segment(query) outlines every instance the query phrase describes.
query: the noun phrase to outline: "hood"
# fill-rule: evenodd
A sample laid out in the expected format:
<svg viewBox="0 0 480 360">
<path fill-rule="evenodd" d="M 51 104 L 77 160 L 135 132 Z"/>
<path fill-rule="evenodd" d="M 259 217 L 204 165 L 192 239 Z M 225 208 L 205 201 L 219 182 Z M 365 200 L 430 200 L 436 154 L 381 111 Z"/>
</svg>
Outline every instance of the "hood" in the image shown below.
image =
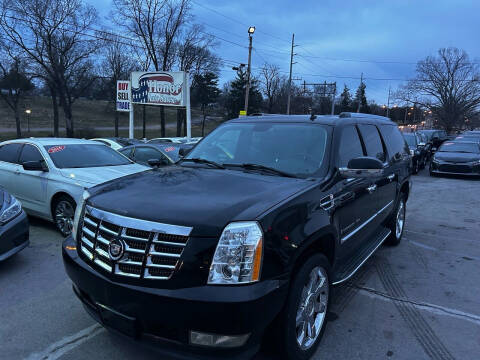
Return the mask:
<svg viewBox="0 0 480 360">
<path fill-rule="evenodd" d="M 76 182 L 84 183 L 88 187 L 100 184 L 117 178 L 136 173 L 150 169 L 151 168 L 138 164 L 131 164 L 127 165 L 85 168 L 60 169 L 60 174 L 66 178 Z"/>
<path fill-rule="evenodd" d="M 312 185 L 312 181 L 231 170 L 170 166 L 133 175 L 101 185 L 91 190 L 92 195 L 88 201 L 89 204 L 100 209 L 130 217 L 169 224 L 193 227 L 191 236 L 219 236 L 224 227 L 231 221 L 254 220 L 266 210 L 293 194 Z"/>
<path fill-rule="evenodd" d="M 435 155 L 435 159 L 437 160 L 455 163 L 463 163 L 472 162 L 480 159 L 480 154 L 470 153 L 447 152 L 446 152 L 437 152 Z"/>
</svg>

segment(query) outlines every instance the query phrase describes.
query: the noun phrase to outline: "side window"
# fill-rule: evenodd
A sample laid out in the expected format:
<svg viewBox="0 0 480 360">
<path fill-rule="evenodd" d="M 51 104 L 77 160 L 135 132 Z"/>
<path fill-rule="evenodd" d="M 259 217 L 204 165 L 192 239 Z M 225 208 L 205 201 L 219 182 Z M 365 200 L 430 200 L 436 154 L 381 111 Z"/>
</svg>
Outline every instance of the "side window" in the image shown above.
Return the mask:
<svg viewBox="0 0 480 360">
<path fill-rule="evenodd" d="M 348 163 L 351 159 L 359 157 L 364 156 L 363 149 L 358 134 L 356 127 L 352 125 L 349 125 L 344 128 L 342 132 L 339 149 L 339 167 L 347 167 Z"/>
<path fill-rule="evenodd" d="M 155 159 L 163 160 L 167 160 L 167 158 L 160 152 L 152 148 L 146 147 L 137 147 L 135 151 L 135 161 L 142 164 L 148 165 L 148 160 Z"/>
<path fill-rule="evenodd" d="M 20 157 L 19 163 L 22 164 L 25 162 L 30 161 L 40 161 L 44 160 L 44 158 L 36 147 L 32 145 L 26 144 L 23 148 Z"/>
<path fill-rule="evenodd" d="M 370 125 L 360 124 L 358 126 L 364 142 L 367 152 L 367 156 L 375 157 L 381 161 L 385 161 L 386 159 L 383 147 L 382 142 L 377 129 L 375 125 Z"/>
<path fill-rule="evenodd" d="M 18 156 L 20 149 L 23 145 L 19 143 L 10 143 L 12 144 L 8 144 L 1 146 L 0 147 L 0 161 L 8 162 L 9 163 L 18 163 Z"/>
<path fill-rule="evenodd" d="M 390 157 L 394 157 L 397 154 L 402 154 L 406 152 L 406 144 L 405 140 L 397 126 L 393 125 L 380 125 L 380 131 L 387 147 L 388 152 Z"/>
</svg>

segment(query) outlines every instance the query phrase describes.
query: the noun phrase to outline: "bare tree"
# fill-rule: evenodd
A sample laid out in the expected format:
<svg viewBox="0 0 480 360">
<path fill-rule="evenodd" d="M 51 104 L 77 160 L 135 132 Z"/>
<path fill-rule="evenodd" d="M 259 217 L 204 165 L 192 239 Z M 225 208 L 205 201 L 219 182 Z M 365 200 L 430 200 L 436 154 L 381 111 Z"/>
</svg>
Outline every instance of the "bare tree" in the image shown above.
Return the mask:
<svg viewBox="0 0 480 360">
<path fill-rule="evenodd" d="M 12 54 L 11 50 L 6 50 L 0 61 L 0 68 L 1 72 L 0 83 L 0 95 L 9 108 L 13 111 L 15 119 L 17 138 L 21 138 L 20 109 L 20 105 L 26 94 L 34 88 L 31 76 L 26 72 L 27 65 L 24 58 L 23 60 L 19 55 Z"/>
<path fill-rule="evenodd" d="M 261 71 L 261 82 L 263 86 L 263 94 L 265 95 L 267 102 L 267 109 L 268 113 L 271 113 L 275 104 L 280 93 L 281 87 L 281 79 L 279 73 L 279 67 L 276 65 L 265 63 Z"/>
<path fill-rule="evenodd" d="M 98 41 L 93 35 L 89 35 L 90 29 L 97 19 L 95 8 L 83 4 L 81 0 L 3 0 L 0 21 L 0 26 L 9 42 L 22 49 L 32 62 L 36 64 L 38 76 L 45 79 L 53 95 L 57 96 L 65 116 L 67 136 L 73 137 L 74 131 L 72 112 L 72 106 L 75 100 L 90 86 L 94 79 L 92 75 L 93 65 L 91 57 L 97 50 Z"/>
<path fill-rule="evenodd" d="M 431 110 L 443 128 L 448 131 L 463 125 L 466 119 L 475 115 L 480 104 L 480 78 L 478 65 L 470 61 L 466 52 L 455 48 L 443 48 L 438 51 L 438 55 L 429 57 L 417 63 L 416 76 L 397 92 L 397 98 L 423 106 Z"/>
<path fill-rule="evenodd" d="M 114 133 L 117 138 L 119 135 L 118 129 L 119 123 L 119 115 L 116 109 L 116 92 L 117 80 L 128 79 L 135 66 L 133 60 L 130 55 L 127 45 L 116 36 L 107 39 L 102 64 L 103 75 L 107 78 L 108 83 L 107 84 L 112 102 L 114 106 Z"/>
</svg>

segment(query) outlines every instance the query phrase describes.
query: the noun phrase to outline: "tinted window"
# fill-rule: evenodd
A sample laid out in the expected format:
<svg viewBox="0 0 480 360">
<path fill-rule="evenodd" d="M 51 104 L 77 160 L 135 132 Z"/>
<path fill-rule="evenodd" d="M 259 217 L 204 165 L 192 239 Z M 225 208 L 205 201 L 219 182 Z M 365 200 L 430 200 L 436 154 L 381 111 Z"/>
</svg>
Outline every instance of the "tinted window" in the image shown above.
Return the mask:
<svg viewBox="0 0 480 360">
<path fill-rule="evenodd" d="M 385 161 L 385 156 L 382 143 L 376 126 L 372 125 L 368 125 L 360 124 L 358 126 L 364 142 L 367 152 L 367 156 L 375 157 L 381 161 Z"/>
<path fill-rule="evenodd" d="M 40 161 L 44 160 L 43 157 L 39 151 L 36 147 L 32 145 L 26 144 L 23 148 L 20 156 L 20 160 L 19 163 L 21 164 L 28 161 Z"/>
<path fill-rule="evenodd" d="M 148 165 L 148 160 L 150 160 L 155 159 L 168 161 L 168 159 L 159 151 L 152 148 L 146 147 L 136 147 L 135 149 L 135 153 L 134 157 L 136 162 L 143 164 Z"/>
<path fill-rule="evenodd" d="M 405 140 L 397 126 L 393 125 L 381 125 L 380 130 L 384 140 L 390 157 L 392 157 L 397 154 L 401 154 L 405 152 L 406 145 Z"/>
<path fill-rule="evenodd" d="M 81 168 L 125 165 L 132 163 L 129 160 L 114 150 L 104 145 L 86 144 L 72 144 L 70 145 L 53 145 L 45 146 L 46 150 L 57 168 Z"/>
<path fill-rule="evenodd" d="M 347 167 L 349 160 L 359 157 L 364 156 L 363 149 L 358 134 L 357 130 L 355 126 L 346 126 L 342 132 L 339 150 L 339 167 Z"/>
<path fill-rule="evenodd" d="M 17 163 L 18 158 L 18 154 L 22 144 L 18 143 L 11 143 L 13 144 L 8 144 L 1 146 L 0 147 L 0 161 L 3 161 L 11 163 Z"/>
<path fill-rule="evenodd" d="M 119 152 L 125 156 L 126 156 L 131 159 L 133 160 L 133 156 L 132 152 L 133 148 L 130 148 L 126 149 L 121 149 L 117 151 Z"/>
<path fill-rule="evenodd" d="M 404 137 L 407 143 L 410 147 L 416 147 L 417 143 L 416 142 L 417 139 L 415 135 L 413 134 L 404 134 Z"/>
</svg>

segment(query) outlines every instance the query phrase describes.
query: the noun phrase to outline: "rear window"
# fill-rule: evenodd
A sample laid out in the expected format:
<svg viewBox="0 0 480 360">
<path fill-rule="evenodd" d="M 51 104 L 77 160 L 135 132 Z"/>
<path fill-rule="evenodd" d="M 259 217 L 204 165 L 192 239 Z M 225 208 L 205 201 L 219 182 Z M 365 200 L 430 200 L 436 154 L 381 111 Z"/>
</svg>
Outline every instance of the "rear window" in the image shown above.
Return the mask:
<svg viewBox="0 0 480 360">
<path fill-rule="evenodd" d="M 50 157 L 57 168 L 83 168 L 109 166 L 115 166 L 131 164 L 131 162 L 125 157 L 114 150 L 102 144 L 73 144 L 69 145 L 55 145 L 45 146 L 45 148 Z"/>
<path fill-rule="evenodd" d="M 397 154 L 401 154 L 405 152 L 406 145 L 405 140 L 397 126 L 393 125 L 382 125 L 379 127 L 381 133 L 383 137 L 389 154 L 391 158 Z"/>
</svg>

